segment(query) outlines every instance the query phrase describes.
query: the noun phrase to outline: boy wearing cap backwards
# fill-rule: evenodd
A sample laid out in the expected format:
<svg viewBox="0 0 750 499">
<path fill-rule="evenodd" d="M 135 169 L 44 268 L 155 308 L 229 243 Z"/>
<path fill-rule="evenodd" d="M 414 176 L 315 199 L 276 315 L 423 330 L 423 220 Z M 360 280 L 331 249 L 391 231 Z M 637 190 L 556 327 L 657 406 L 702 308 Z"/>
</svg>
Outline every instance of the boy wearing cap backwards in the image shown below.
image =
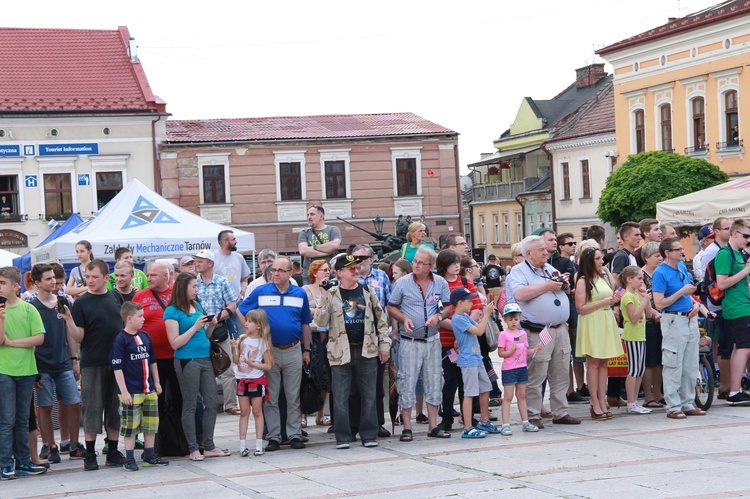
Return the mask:
<svg viewBox="0 0 750 499">
<path fill-rule="evenodd" d="M 492 387 L 482 360 L 478 337 L 484 334 L 492 311 L 495 307 L 494 300 L 490 300 L 485 307 L 482 319 L 477 323 L 468 315 L 472 307 L 472 299 L 478 295 L 470 292 L 465 286 L 452 290 L 450 300 L 454 308 L 454 313 L 451 319 L 453 330 L 458 346 L 458 356 L 457 363 L 460 368 L 464 386 L 464 397 L 462 403 L 462 410 L 464 422 L 464 431 L 461 438 L 484 438 L 487 433 L 497 434 L 501 432 L 489 420 L 489 393 Z M 471 427 L 472 417 L 472 401 L 475 396 L 479 397 L 481 420 L 476 427 Z"/>
<path fill-rule="evenodd" d="M 528 383 L 527 356 L 532 356 L 542 349 L 543 345 L 541 343 L 533 349 L 529 350 L 528 338 L 526 332 L 518 328 L 521 320 L 521 307 L 516 303 L 509 303 L 503 309 L 503 319 L 507 328 L 501 332 L 498 341 L 498 355 L 504 359 L 501 367 L 502 381 L 505 390 L 502 405 L 502 426 L 500 433 L 505 436 L 512 435 L 510 424 L 510 408 L 515 390 L 518 408 L 522 419 L 522 427 L 524 432 L 538 432 L 538 427 L 527 420 L 526 387 Z"/>
</svg>

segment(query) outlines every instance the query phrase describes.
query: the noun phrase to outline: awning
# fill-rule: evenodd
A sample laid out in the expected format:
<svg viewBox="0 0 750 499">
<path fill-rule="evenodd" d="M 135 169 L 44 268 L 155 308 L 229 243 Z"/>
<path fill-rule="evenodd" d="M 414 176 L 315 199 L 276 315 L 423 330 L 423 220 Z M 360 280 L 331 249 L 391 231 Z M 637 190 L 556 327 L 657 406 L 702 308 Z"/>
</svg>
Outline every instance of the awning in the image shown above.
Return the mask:
<svg viewBox="0 0 750 499">
<path fill-rule="evenodd" d="M 672 223 L 676 225 L 696 226 L 713 223 L 717 217 L 725 217 L 730 219 L 741 218 L 746 218 L 750 212 L 750 177 L 743 177 L 713 187 L 661 202 L 656 204 L 656 218 L 662 223 Z"/>
<path fill-rule="evenodd" d="M 491 155 L 480 161 L 475 163 L 469 164 L 468 167 L 471 168 L 496 164 L 498 165 L 503 161 L 521 157 L 536 150 L 540 149 L 540 145 L 534 145 L 523 148 L 515 149 L 514 150 L 500 151 Z"/>
</svg>

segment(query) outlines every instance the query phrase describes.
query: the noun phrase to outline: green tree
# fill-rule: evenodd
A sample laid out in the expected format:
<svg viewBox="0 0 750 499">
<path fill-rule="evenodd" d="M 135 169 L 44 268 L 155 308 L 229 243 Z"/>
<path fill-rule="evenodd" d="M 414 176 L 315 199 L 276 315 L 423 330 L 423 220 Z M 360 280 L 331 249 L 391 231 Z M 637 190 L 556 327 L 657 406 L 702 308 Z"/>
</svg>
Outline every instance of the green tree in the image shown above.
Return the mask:
<svg viewBox="0 0 750 499">
<path fill-rule="evenodd" d="M 707 160 L 659 151 L 654 151 L 631 155 L 626 162 L 609 176 L 600 198 L 597 214 L 600 219 L 617 227 L 627 221 L 639 221 L 645 218 L 654 218 L 656 213 L 656 203 L 717 185 L 728 180 L 728 175 Z"/>
</svg>

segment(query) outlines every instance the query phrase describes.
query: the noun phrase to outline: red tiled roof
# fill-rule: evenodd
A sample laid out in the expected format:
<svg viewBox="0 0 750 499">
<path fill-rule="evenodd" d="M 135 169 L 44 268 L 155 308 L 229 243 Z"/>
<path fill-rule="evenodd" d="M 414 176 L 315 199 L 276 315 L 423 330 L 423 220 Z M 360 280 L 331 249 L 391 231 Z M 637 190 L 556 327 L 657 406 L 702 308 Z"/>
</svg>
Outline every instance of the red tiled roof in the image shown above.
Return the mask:
<svg viewBox="0 0 750 499">
<path fill-rule="evenodd" d="M 166 122 L 168 143 L 196 142 L 254 141 L 294 139 L 345 138 L 391 136 L 436 135 L 456 135 L 456 132 L 426 120 L 412 113 L 391 113 L 387 114 L 307 116 L 299 117 L 281 117 L 191 120 L 170 120 Z"/>
<path fill-rule="evenodd" d="M 564 140 L 595 135 L 605 133 L 613 133 L 615 130 L 615 110 L 613 85 L 611 80 L 576 113 L 570 116 L 562 126 L 559 135 L 555 135 L 554 138 L 547 141 L 544 143 L 551 143 Z M 567 126 L 567 130 L 563 128 Z"/>
<path fill-rule="evenodd" d="M 156 110 L 164 112 L 164 104 L 151 91 L 140 63 L 131 63 L 127 50 L 130 36 L 126 27 L 121 27 L 117 30 L 25 29 L 0 27 L 0 113 L 17 112 L 101 112 L 124 111 L 146 112 Z"/>
<path fill-rule="evenodd" d="M 702 27 L 745 15 L 750 14 L 750 0 L 729 0 L 684 17 L 673 20 L 665 24 L 598 50 L 596 53 L 601 56 L 629 47 L 645 43 Z"/>
</svg>

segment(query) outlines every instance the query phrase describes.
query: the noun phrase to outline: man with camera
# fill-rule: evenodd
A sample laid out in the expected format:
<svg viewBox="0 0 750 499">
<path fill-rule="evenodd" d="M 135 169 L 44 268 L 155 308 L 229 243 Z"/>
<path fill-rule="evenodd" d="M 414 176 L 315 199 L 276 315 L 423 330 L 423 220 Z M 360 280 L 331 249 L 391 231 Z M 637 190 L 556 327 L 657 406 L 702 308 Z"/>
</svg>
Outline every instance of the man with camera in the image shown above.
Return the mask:
<svg viewBox="0 0 750 499">
<path fill-rule="evenodd" d="M 528 372 L 527 401 L 529 421 L 541 429 L 544 425 L 541 420 L 542 397 L 541 388 L 546 377 L 549 381 L 550 397 L 550 406 L 553 413 L 553 424 L 580 424 L 580 420 L 569 415 L 569 410 L 566 396 L 569 385 L 569 369 L 571 349 L 567 323 L 570 311 L 569 301 L 565 290 L 569 288 L 568 275 L 563 275 L 547 262 L 549 254 L 543 238 L 539 236 L 529 236 L 521 242 L 522 255 L 527 259 L 514 267 L 506 282 L 509 296 L 513 296 L 523 311 L 521 325 L 528 335 L 529 350 L 543 343 L 540 333 L 548 328 L 550 338 L 545 346 L 529 361 Z"/>
<path fill-rule="evenodd" d="M 353 383 L 356 383 L 360 407 L 358 421 L 355 422 L 365 447 L 377 447 L 378 421 L 376 410 L 378 364 L 384 364 L 389 358 L 390 341 L 386 316 L 372 287 L 358 283 L 361 260 L 353 255 L 345 255 L 337 258 L 334 265 L 339 281 L 338 287 L 324 290 L 315 314 L 315 322 L 320 326 L 329 326 L 328 358 L 331 365 L 332 391 L 335 395 L 334 402 L 334 431 L 336 438 L 336 449 L 348 449 L 352 435 L 350 423 L 349 398 Z"/>
</svg>

